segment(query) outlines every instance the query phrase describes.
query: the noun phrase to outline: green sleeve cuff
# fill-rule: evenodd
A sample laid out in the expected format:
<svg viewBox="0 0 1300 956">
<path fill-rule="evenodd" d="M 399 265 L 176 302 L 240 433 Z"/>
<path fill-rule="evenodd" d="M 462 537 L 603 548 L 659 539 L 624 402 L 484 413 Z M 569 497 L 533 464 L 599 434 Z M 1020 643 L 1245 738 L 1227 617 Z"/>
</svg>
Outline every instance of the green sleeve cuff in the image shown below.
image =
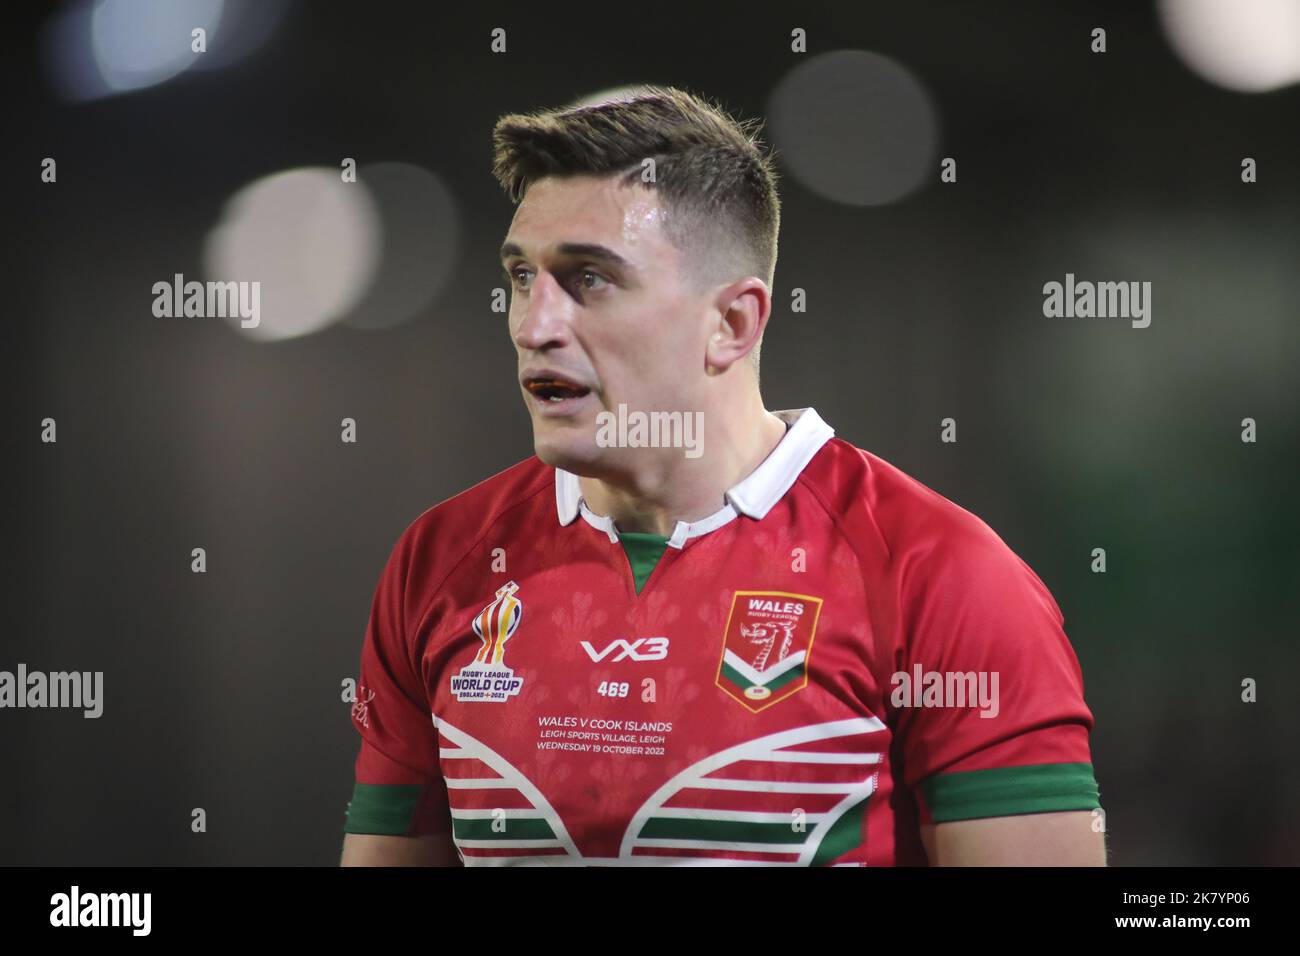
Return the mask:
<svg viewBox="0 0 1300 956">
<path fill-rule="evenodd" d="M 356 783 L 347 809 L 344 832 L 354 833 L 404 836 L 410 833 L 418 805 L 425 787 L 419 784 L 407 785 L 380 785 Z"/>
<path fill-rule="evenodd" d="M 922 791 L 933 822 L 938 823 L 980 818 L 1051 812 L 1095 809 L 1099 807 L 1099 792 L 1091 763 L 1054 763 L 967 771 L 936 775 L 922 782 Z"/>
</svg>

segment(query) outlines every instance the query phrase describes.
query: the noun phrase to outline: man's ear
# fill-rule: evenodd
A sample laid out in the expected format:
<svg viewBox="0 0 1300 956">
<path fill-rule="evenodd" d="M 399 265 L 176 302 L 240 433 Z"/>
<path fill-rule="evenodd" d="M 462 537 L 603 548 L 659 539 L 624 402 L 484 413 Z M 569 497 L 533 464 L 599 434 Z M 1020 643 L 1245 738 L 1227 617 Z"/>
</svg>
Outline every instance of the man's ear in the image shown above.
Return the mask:
<svg viewBox="0 0 1300 956">
<path fill-rule="evenodd" d="M 725 371 L 756 348 L 770 316 L 771 298 L 765 282 L 756 277 L 748 276 L 721 288 L 714 299 L 714 312 L 717 317 L 716 326 L 711 330 L 706 351 L 706 367 L 712 375 Z"/>
</svg>

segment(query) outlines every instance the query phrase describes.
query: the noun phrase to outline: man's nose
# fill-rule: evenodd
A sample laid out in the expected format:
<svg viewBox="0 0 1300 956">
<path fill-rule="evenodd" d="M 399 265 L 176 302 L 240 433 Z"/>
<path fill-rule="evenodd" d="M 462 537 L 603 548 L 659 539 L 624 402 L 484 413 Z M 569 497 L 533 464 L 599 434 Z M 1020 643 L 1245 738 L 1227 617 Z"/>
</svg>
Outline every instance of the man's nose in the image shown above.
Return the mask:
<svg viewBox="0 0 1300 956">
<path fill-rule="evenodd" d="M 562 344 L 566 340 L 574 302 L 559 282 L 548 271 L 539 271 L 536 275 L 525 302 L 521 304 L 524 311 L 522 320 L 515 333 L 515 341 L 520 348 L 539 350 L 548 345 Z"/>
</svg>

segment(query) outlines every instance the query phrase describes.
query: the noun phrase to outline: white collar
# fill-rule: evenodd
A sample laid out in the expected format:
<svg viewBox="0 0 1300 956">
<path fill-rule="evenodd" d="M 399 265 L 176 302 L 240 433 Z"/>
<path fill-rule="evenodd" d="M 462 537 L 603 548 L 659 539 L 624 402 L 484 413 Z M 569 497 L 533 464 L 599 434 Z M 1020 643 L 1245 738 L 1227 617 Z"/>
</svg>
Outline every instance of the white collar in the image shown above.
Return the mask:
<svg viewBox="0 0 1300 956">
<path fill-rule="evenodd" d="M 717 512 L 696 522 L 678 521 L 667 545 L 680 549 L 688 539 L 715 530 L 741 514 L 760 520 L 779 502 L 814 456 L 834 434 L 833 428 L 824 422 L 812 407 L 772 412 L 791 426 L 776 447 L 752 473 L 725 493 L 726 504 Z M 558 518 L 561 525 L 567 526 L 581 514 L 588 523 L 606 532 L 612 542 L 619 542 L 618 533 L 611 518 L 591 512 L 582 495 L 578 475 L 556 468 L 555 487 Z"/>
</svg>

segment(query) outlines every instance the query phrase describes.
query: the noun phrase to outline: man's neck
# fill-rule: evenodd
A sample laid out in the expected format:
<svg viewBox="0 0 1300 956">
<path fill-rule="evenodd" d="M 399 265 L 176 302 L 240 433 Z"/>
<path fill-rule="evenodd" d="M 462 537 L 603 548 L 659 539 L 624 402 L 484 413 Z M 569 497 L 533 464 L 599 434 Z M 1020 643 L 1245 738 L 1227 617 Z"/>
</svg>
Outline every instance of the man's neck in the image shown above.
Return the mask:
<svg viewBox="0 0 1300 956">
<path fill-rule="evenodd" d="M 641 453 L 652 451 L 656 454 L 643 460 L 645 466 L 618 483 L 589 477 L 580 477 L 580 488 L 589 508 L 597 514 L 610 516 L 619 532 L 647 532 L 671 537 L 678 521 L 695 522 L 713 514 L 725 505 L 725 493 L 753 472 L 773 451 L 787 432 L 786 422 L 759 406 L 746 418 L 714 419 L 715 427 L 709 430 L 706 418 L 705 454 L 693 459 L 685 457 L 679 449 L 639 449 Z"/>
</svg>

